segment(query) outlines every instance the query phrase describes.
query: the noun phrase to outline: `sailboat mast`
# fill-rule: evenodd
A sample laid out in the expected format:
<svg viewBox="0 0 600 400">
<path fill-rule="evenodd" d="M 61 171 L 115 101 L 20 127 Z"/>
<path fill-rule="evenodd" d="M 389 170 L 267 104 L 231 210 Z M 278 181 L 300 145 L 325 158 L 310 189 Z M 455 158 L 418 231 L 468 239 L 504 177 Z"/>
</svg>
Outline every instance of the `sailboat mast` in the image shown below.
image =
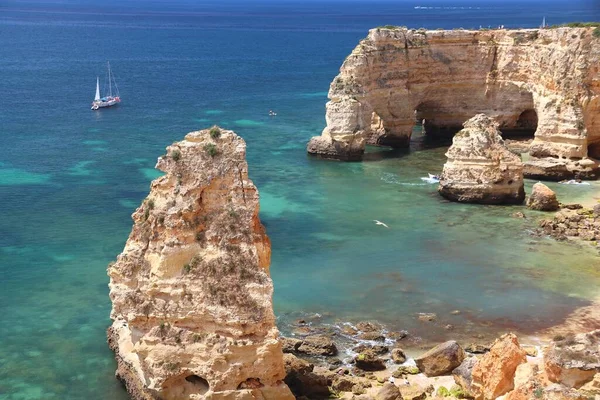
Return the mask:
<svg viewBox="0 0 600 400">
<path fill-rule="evenodd" d="M 108 70 L 109 89 L 109 96 L 113 97 L 112 96 L 112 82 L 111 75 L 110 64 L 111 63 L 107 62 Z"/>
</svg>

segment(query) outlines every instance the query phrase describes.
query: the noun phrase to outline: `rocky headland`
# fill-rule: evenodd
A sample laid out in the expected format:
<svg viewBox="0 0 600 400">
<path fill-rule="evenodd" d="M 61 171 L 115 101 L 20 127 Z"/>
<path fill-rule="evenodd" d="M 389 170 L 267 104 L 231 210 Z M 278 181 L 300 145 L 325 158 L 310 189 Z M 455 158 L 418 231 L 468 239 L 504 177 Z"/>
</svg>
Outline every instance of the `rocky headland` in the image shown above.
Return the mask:
<svg viewBox="0 0 600 400">
<path fill-rule="evenodd" d="M 573 28 L 502 30 L 417 30 L 398 27 L 382 27 L 371 30 L 346 59 L 330 87 L 326 116 L 327 125 L 321 136 L 311 138 L 307 148 L 309 153 L 332 159 L 361 160 L 366 143 L 396 147 L 408 147 L 414 124 L 423 122 L 428 135 L 458 132 L 465 121 L 477 114 L 484 113 L 498 121 L 500 130 L 508 135 L 523 134 L 534 135 L 534 140 L 527 148 L 530 155 L 524 166 L 524 176 L 542 179 L 558 180 L 572 177 L 589 178 L 597 177 L 598 163 L 592 158 L 600 155 L 600 41 L 593 28 Z"/>
<path fill-rule="evenodd" d="M 152 182 L 149 195 L 133 215 L 134 225 L 123 251 L 109 267 L 112 326 L 108 329 L 108 340 L 117 360 L 117 377 L 123 381 L 132 398 L 138 400 L 163 399 L 251 399 L 282 400 L 294 398 L 286 384 L 283 355 L 272 307 L 272 282 L 269 276 L 270 242 L 259 219 L 259 199 L 257 189 L 248 177 L 245 141 L 233 132 L 215 128 L 193 132 L 167 148 L 167 153 L 158 160 L 157 167 L 166 174 Z"/>
<path fill-rule="evenodd" d="M 442 196 L 452 201 L 481 203 L 488 204 L 521 204 L 525 198 L 523 178 L 523 166 L 520 157 L 511 152 L 505 145 L 498 129 L 498 123 L 484 114 L 478 114 L 464 123 L 464 128 L 453 136 L 453 143 L 446 153 L 447 161 L 444 165 L 440 179 L 439 192 Z"/>
</svg>

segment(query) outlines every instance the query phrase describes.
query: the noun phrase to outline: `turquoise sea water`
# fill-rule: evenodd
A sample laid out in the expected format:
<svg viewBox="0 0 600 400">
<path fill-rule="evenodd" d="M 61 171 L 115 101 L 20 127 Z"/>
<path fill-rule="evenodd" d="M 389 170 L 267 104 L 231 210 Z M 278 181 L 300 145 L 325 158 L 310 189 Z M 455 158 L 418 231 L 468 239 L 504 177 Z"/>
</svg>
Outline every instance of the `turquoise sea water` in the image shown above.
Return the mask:
<svg viewBox="0 0 600 400">
<path fill-rule="evenodd" d="M 105 267 L 121 250 L 131 227 L 130 215 L 147 193 L 151 179 L 158 176 L 153 167 L 166 146 L 189 131 L 216 124 L 235 130 L 247 140 L 250 175 L 261 191 L 261 217 L 273 242 L 272 274 L 276 290 L 274 301 L 282 331 L 288 331 L 288 320 L 320 312 L 325 322 L 374 319 L 424 338 L 492 336 L 509 329 L 531 334 L 559 322 L 570 312 L 596 296 L 599 279 L 596 255 L 590 248 L 531 237 L 535 213 L 525 220 L 510 217 L 519 208 L 447 204 L 420 177 L 441 170 L 445 148 L 417 142 L 410 151 L 371 149 L 364 163 L 324 162 L 305 156 L 305 142 L 323 129 L 326 92 L 341 63 L 370 27 L 393 24 L 432 28 L 477 27 L 481 25 L 536 26 L 545 14 L 548 23 L 600 19 L 600 12 L 590 3 L 430 3 L 441 8 L 415 10 L 413 2 L 249 3 L 143 2 L 3 1 L 0 5 L 0 199 L 3 209 L 0 225 L 0 399 L 125 399 L 125 393 L 113 376 L 115 364 L 104 340 L 110 308 Z M 94 112 L 89 110 L 96 75 L 103 76 L 106 59 L 111 61 L 124 102 L 118 107 Z M 553 184 L 562 200 L 576 200 L 597 193 L 598 185 L 576 187 Z M 439 321 L 426 326 L 415 319 L 418 312 L 437 312 Z M 374 218 L 388 223 L 389 229 L 374 225 Z M 456 327 L 450 333 L 442 328 L 449 323 Z M 449 314 L 454 308 L 463 311 L 458 317 Z"/>
</svg>

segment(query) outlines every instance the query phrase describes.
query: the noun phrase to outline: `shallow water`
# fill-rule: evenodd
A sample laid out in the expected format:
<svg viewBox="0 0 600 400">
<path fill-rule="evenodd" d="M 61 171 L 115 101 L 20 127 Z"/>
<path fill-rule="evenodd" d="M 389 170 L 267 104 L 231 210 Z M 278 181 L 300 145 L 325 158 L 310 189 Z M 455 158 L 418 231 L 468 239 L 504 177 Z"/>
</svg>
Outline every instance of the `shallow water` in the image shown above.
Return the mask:
<svg viewBox="0 0 600 400">
<path fill-rule="evenodd" d="M 121 251 L 131 227 L 130 215 L 147 193 L 150 181 L 159 174 L 152 167 L 167 145 L 193 130 L 216 124 L 234 129 L 247 140 L 250 174 L 261 192 L 261 217 L 273 242 L 272 274 L 275 284 L 275 308 L 283 331 L 294 318 L 321 312 L 323 322 L 374 319 L 431 340 L 448 336 L 495 335 L 510 328 L 529 333 L 561 321 L 565 315 L 597 294 L 598 277 L 596 255 L 590 248 L 530 237 L 536 213 L 524 211 L 530 218 L 523 220 L 510 217 L 517 208 L 449 204 L 436 195 L 435 187 L 419 179 L 442 168 L 444 148 L 416 144 L 412 151 L 370 150 L 364 163 L 325 162 L 305 156 L 305 142 L 323 128 L 326 91 L 342 60 L 371 27 L 386 24 L 448 28 L 485 25 L 536 26 L 544 13 L 549 23 L 600 18 L 598 10 L 575 2 L 568 5 L 540 3 L 531 6 L 498 4 L 470 10 L 418 10 L 399 2 L 342 7 L 334 3 L 207 4 L 171 2 L 168 9 L 158 3 L 140 3 L 24 2 L 9 1 L 0 4 L 0 91 L 6 100 L 0 108 L 0 200 L 4 208 L 0 228 L 0 313 L 0 399 L 125 399 L 125 393 L 113 377 L 115 365 L 104 339 L 110 312 L 105 266 Z M 124 101 L 118 108 L 90 112 L 96 74 L 102 76 L 106 59 L 110 59 Z M 553 184 L 561 199 L 578 201 L 597 192 L 598 186 L 580 187 Z M 426 325 L 415 319 L 418 312 L 437 312 L 438 322 Z M 374 218 L 385 222 L 390 228 L 375 225 Z M 452 332 L 442 328 L 448 322 L 456 327 Z M 448 314 L 456 308 L 463 312 L 457 316 Z"/>
</svg>

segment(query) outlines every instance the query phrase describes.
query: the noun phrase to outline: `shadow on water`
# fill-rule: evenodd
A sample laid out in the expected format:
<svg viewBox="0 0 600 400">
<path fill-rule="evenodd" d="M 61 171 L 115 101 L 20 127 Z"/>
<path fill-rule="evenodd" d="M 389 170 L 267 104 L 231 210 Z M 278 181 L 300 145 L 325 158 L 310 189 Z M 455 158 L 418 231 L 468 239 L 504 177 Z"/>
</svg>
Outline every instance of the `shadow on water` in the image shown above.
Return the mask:
<svg viewBox="0 0 600 400">
<path fill-rule="evenodd" d="M 380 161 L 390 159 L 395 159 L 399 158 L 404 157 L 410 154 L 410 149 L 397 149 L 386 147 L 368 146 L 364 154 L 362 161 L 365 162 Z"/>
</svg>

